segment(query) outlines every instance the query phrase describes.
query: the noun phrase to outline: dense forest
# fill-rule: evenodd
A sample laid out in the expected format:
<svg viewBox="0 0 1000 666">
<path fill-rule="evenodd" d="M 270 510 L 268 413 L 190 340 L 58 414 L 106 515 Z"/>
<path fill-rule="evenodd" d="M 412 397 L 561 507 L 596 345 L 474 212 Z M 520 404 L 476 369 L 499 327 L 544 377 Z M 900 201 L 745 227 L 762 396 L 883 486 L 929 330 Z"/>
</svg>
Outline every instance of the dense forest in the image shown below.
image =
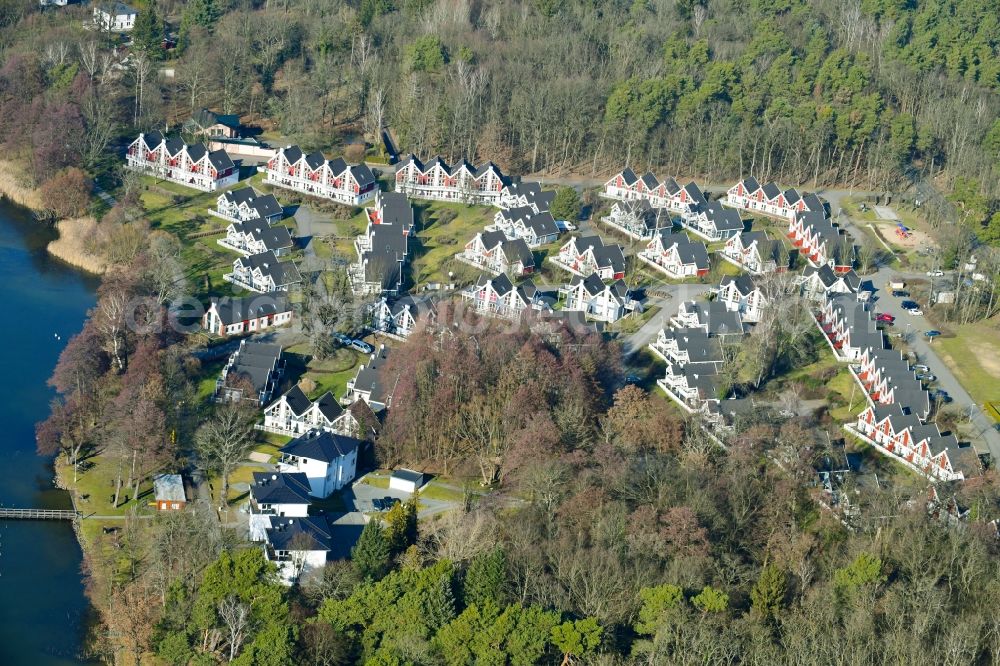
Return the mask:
<svg viewBox="0 0 1000 666">
<path fill-rule="evenodd" d="M 94 46 L 103 36 L 80 29 L 85 10 L 35 13 L 29 0 L 5 0 L 0 15 L 4 55 L 1 141 L 30 155 L 33 174 L 44 181 L 79 155 L 92 165 L 100 163 L 110 140 L 136 128 L 176 126 L 203 105 L 239 115 L 307 148 L 337 149 L 363 135 L 377 145 L 380 128 L 390 128 L 405 151 L 492 160 L 513 172 L 604 173 L 623 164 L 723 182 L 751 173 L 761 179 L 814 185 L 839 183 L 877 191 L 905 186 L 915 179 L 944 175 L 937 185 L 949 190 L 955 178 L 984 205 L 957 203 L 981 225 L 997 212 L 1000 195 L 1000 70 L 997 1 L 902 2 L 897 0 L 812 1 L 694 0 L 493 2 L 406 0 L 228 2 L 213 0 L 142 2 L 127 67 Z M 177 48 L 167 51 L 160 45 L 164 35 L 177 36 Z M 158 76 L 159 66 L 169 67 L 174 76 Z"/>
</svg>

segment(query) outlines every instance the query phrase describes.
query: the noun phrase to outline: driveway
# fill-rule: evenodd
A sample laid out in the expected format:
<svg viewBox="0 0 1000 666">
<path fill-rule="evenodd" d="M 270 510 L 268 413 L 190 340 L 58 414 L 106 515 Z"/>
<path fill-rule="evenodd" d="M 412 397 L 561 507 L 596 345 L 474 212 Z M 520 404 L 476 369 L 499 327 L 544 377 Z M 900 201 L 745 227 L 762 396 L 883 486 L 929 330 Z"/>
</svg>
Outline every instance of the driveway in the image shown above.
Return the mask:
<svg viewBox="0 0 1000 666">
<path fill-rule="evenodd" d="M 651 296 L 645 306 L 661 308 L 643 326 L 623 340 L 623 351 L 626 356 L 630 356 L 641 351 L 656 338 L 660 330 L 666 327 L 670 319 L 678 313 L 681 303 L 691 300 L 696 300 L 712 286 L 705 284 L 692 284 L 658 283 L 651 288 L 664 294 L 657 296 Z"/>
<path fill-rule="evenodd" d="M 412 494 L 397 490 L 377 487 L 360 480 L 354 483 L 352 487 L 343 490 L 343 497 L 346 505 L 352 512 L 369 513 L 377 512 L 372 501 L 379 498 L 390 497 L 404 502 L 410 499 Z M 443 512 L 451 509 L 458 508 L 459 503 L 421 497 L 419 501 L 421 506 L 418 512 L 418 517 L 423 518 Z"/>
</svg>

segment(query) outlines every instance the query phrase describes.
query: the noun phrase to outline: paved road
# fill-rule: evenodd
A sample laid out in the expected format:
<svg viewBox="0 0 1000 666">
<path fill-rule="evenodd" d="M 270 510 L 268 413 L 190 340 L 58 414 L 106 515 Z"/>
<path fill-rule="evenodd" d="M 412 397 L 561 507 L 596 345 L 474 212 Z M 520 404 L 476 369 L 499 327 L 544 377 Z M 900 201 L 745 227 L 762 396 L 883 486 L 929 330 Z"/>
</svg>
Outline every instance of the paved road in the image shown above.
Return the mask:
<svg viewBox="0 0 1000 666">
<path fill-rule="evenodd" d="M 651 297 L 647 306 L 658 306 L 661 310 L 655 314 L 641 327 L 637 331 L 625 338 L 623 345 L 623 351 L 626 356 L 631 356 L 645 349 L 648 344 L 654 340 L 660 331 L 668 325 L 670 319 L 677 314 L 681 303 L 691 300 L 696 300 L 712 286 L 703 284 L 671 284 L 665 283 L 654 287 L 659 291 L 667 292 L 663 296 Z"/>
</svg>

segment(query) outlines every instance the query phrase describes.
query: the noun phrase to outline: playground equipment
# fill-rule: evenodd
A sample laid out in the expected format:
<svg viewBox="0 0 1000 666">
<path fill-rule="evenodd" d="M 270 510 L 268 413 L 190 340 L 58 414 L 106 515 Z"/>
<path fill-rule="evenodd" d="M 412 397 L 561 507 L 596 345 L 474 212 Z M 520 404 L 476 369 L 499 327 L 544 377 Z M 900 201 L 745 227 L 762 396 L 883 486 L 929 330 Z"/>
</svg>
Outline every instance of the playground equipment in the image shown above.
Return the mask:
<svg viewBox="0 0 1000 666">
<path fill-rule="evenodd" d="M 901 222 L 897 222 L 895 232 L 899 238 L 904 239 L 908 239 L 911 235 L 911 231 L 904 225 Z"/>
</svg>

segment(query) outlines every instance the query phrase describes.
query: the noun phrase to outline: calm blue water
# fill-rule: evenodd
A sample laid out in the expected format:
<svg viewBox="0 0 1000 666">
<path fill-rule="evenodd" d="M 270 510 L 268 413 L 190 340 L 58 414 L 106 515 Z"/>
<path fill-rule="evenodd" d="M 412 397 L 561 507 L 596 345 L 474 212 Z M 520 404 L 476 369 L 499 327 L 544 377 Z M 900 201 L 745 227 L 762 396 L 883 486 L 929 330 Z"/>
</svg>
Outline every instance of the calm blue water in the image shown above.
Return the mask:
<svg viewBox="0 0 1000 666">
<path fill-rule="evenodd" d="M 4 506 L 58 508 L 71 508 L 67 494 L 53 488 L 51 462 L 35 455 L 34 424 L 46 417 L 53 393 L 46 383 L 65 341 L 81 328 L 87 309 L 93 305 L 96 282 L 48 257 L 44 247 L 53 235 L 26 213 L 0 202 L 0 301 L 6 323 L 0 330 L 0 365 L 4 381 L 0 381 L 0 503 Z M 78 663 L 90 610 L 80 575 L 81 552 L 69 523 L 0 521 L 0 666 L 51 666 Z"/>
</svg>

